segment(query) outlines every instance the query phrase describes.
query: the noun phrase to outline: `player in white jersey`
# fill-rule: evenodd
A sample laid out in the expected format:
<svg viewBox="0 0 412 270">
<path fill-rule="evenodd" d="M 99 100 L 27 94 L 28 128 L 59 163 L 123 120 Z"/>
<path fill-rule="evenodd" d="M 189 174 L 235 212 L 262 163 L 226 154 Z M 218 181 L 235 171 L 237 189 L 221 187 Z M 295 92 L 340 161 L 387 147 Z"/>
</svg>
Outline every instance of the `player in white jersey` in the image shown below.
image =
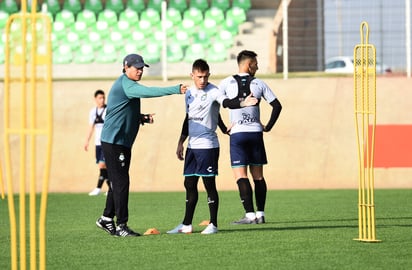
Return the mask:
<svg viewBox="0 0 412 270">
<path fill-rule="evenodd" d="M 231 99 L 236 98 L 242 100 L 251 94 L 260 101 L 255 106 L 244 108 L 230 110 L 230 119 L 232 126 L 230 133 L 230 150 L 231 164 L 238 187 L 241 201 L 246 212 L 245 216 L 241 219 L 231 224 L 248 224 L 265 223 L 264 211 L 265 207 L 267 188 L 263 173 L 263 165 L 267 164 L 267 160 L 263 138 L 263 132 L 269 132 L 277 120 L 281 111 L 282 107 L 279 101 L 273 92 L 266 83 L 261 80 L 254 77 L 258 67 L 257 56 L 256 52 L 244 50 L 239 53 L 237 57 L 237 61 L 239 69 L 237 75 L 231 76 L 226 78 L 220 83 L 219 88 L 222 91 Z M 266 125 L 262 125 L 260 114 L 259 104 L 262 98 L 266 100 L 272 107 L 272 112 L 269 120 Z M 253 202 L 253 191 L 248 176 L 248 167 L 253 178 L 257 212 L 255 213 Z"/>
<path fill-rule="evenodd" d="M 241 101 L 238 99 L 229 100 L 216 86 L 208 82 L 209 74 L 209 66 L 206 61 L 199 59 L 193 63 L 191 76 L 194 82 L 194 86 L 190 87 L 185 94 L 186 114 L 176 152 L 178 159 L 185 160 L 183 173 L 185 177 L 184 184 L 186 191 L 186 206 L 185 215 L 182 223 L 172 230 L 168 231 L 169 234 L 182 233 L 192 233 L 192 221 L 195 209 L 198 199 L 198 190 L 197 188 L 199 177 L 202 177 L 203 183 L 207 192 L 207 197 L 210 213 L 210 224 L 200 233 L 205 234 L 212 234 L 217 232 L 217 217 L 219 200 L 218 193 L 216 189 L 215 177 L 218 173 L 219 143 L 216 131 L 218 124 L 223 133 L 227 133 L 227 129 L 220 117 L 219 111 L 221 103 L 224 107 L 235 108 L 239 108 L 242 106 L 250 106 L 257 103 L 257 99 L 250 96 Z M 183 144 L 187 137 L 189 137 L 185 158 L 183 158 L 183 154 L 184 148 Z"/>
<path fill-rule="evenodd" d="M 104 182 L 106 179 L 108 186 L 108 176 L 105 161 L 102 150 L 101 145 L 101 133 L 103 126 L 106 113 L 105 94 L 103 90 L 99 89 L 95 91 L 94 95 L 96 106 L 90 110 L 89 117 L 89 127 L 86 139 L 84 146 L 85 151 L 88 151 L 88 147 L 91 137 L 95 132 L 95 148 L 96 162 L 98 165 L 100 171 L 96 188 L 92 190 L 88 195 L 93 196 L 100 194 Z"/>
</svg>

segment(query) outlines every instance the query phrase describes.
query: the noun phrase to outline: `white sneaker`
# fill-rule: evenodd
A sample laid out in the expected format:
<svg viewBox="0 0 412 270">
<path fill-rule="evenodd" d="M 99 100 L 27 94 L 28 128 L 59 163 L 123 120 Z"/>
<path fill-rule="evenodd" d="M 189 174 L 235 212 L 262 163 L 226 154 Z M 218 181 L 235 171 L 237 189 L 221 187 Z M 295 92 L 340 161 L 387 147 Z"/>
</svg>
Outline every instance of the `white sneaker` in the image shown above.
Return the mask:
<svg viewBox="0 0 412 270">
<path fill-rule="evenodd" d="M 90 192 L 89 195 L 90 196 L 95 196 L 100 194 L 101 189 L 100 188 L 96 188 Z"/>
<path fill-rule="evenodd" d="M 203 234 L 214 234 L 218 232 L 218 230 L 216 226 L 215 227 L 213 223 L 211 223 L 200 233 Z"/>
<path fill-rule="evenodd" d="M 188 234 L 192 233 L 192 225 L 187 225 L 179 224 L 178 226 L 173 229 L 169 231 L 167 231 L 167 234 L 176 234 L 181 233 Z"/>
</svg>

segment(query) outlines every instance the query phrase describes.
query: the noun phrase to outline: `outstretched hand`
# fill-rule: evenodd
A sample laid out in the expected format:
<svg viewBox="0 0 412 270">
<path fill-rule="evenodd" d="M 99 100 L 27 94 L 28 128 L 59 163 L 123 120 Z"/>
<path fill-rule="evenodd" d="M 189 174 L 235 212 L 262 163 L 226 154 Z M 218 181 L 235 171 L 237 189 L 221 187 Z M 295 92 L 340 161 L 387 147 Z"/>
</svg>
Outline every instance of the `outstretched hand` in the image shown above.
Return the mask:
<svg viewBox="0 0 412 270">
<path fill-rule="evenodd" d="M 186 85 L 181 84 L 180 87 L 180 92 L 181 94 L 185 94 L 185 93 L 187 90 L 188 86 Z"/>
</svg>

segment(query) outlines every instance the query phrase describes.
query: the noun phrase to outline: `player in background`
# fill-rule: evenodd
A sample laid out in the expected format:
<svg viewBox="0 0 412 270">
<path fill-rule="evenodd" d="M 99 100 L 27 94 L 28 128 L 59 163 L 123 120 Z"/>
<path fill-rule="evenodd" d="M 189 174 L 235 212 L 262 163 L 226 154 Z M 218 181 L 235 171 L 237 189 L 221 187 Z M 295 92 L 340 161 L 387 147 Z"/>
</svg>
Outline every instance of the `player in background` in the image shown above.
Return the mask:
<svg viewBox="0 0 412 270">
<path fill-rule="evenodd" d="M 238 69 L 238 75 L 230 76 L 221 81 L 219 88 L 231 99 L 236 98 L 242 100 L 251 93 L 255 97 L 259 100 L 258 105 L 250 107 L 230 110 L 230 119 L 232 126 L 230 133 L 230 152 L 231 164 L 235 179 L 237 183 L 241 201 L 246 213 L 244 217 L 231 224 L 248 224 L 265 223 L 265 205 L 266 201 L 267 187 L 263 173 L 263 165 L 267 164 L 267 160 L 263 137 L 263 132 L 269 132 L 277 121 L 282 108 L 281 104 L 273 92 L 266 83 L 261 80 L 254 77 L 258 67 L 257 54 L 252 51 L 244 50 L 239 53 L 237 57 Z M 273 107 L 269 121 L 263 126 L 261 119 L 259 105 L 262 97 Z M 248 168 L 252 176 L 254 184 L 254 189 L 257 211 L 254 210 L 252 187 L 248 177 Z"/>
<path fill-rule="evenodd" d="M 192 221 L 195 209 L 198 199 L 198 191 L 197 187 L 199 178 L 201 177 L 207 193 L 207 199 L 210 215 L 210 223 L 200 234 L 213 234 L 218 232 L 218 224 L 217 220 L 219 201 L 215 178 L 218 173 L 219 143 L 216 131 L 218 125 L 223 133 L 227 133 L 227 129 L 222 120 L 219 113 L 220 103 L 225 107 L 238 108 L 245 106 L 253 105 L 257 103 L 257 99 L 250 96 L 241 102 L 240 99 L 230 100 L 214 85 L 208 82 L 210 74 L 209 70 L 209 66 L 206 61 L 202 59 L 198 59 L 193 62 L 191 75 L 194 85 L 188 89 L 185 95 L 186 115 L 183 124 L 181 135 L 178 142 L 176 153 L 179 160 L 184 160 L 184 185 L 186 192 L 186 205 L 184 218 L 181 224 L 166 233 L 168 234 L 187 233 L 192 233 L 193 229 L 192 225 Z M 184 148 L 183 144 L 189 136 L 185 159 L 183 157 Z"/>
<path fill-rule="evenodd" d="M 123 237 L 133 237 L 140 236 L 140 233 L 134 231 L 128 227 L 129 212 L 128 208 L 130 180 L 129 173 L 132 149 L 135 140 L 142 122 L 141 105 L 141 98 L 149 98 L 175 94 L 185 94 L 187 87 L 181 84 L 168 87 L 148 87 L 139 83 L 143 75 L 144 67 L 149 67 L 140 55 L 136 54 L 128 54 L 123 61 L 123 73 L 114 83 L 111 89 L 108 97 L 106 117 L 101 136 L 102 146 L 106 162 L 110 182 L 110 186 L 102 216 L 96 220 L 96 225 L 103 230 L 112 235 Z M 116 216 L 116 225 L 114 219 Z"/>
<path fill-rule="evenodd" d="M 91 196 L 95 196 L 100 194 L 105 179 L 109 187 L 108 176 L 105 161 L 101 145 L 100 137 L 103 126 L 106 113 L 105 94 L 103 90 L 99 89 L 95 91 L 94 96 L 96 107 L 92 108 L 89 113 L 89 128 L 87 133 L 86 140 L 84 146 L 84 150 L 88 152 L 89 143 L 93 133 L 95 134 L 94 138 L 95 142 L 95 148 L 96 164 L 98 164 L 99 171 L 99 175 L 96 187 L 88 194 Z"/>
</svg>

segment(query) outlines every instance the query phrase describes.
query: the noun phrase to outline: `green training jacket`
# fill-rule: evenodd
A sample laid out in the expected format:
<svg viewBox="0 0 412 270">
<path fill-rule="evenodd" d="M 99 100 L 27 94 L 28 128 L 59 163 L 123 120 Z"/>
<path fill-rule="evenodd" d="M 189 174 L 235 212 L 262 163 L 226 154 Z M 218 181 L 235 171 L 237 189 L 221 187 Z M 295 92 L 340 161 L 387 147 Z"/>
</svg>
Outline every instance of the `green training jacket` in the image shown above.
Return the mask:
<svg viewBox="0 0 412 270">
<path fill-rule="evenodd" d="M 131 148 L 134 142 L 138 132 L 140 124 L 139 122 L 141 111 L 140 98 L 148 98 L 157 97 L 174 94 L 180 94 L 180 85 L 169 87 L 147 87 L 142 85 L 137 82 L 130 79 L 124 74 L 115 81 L 109 93 L 107 104 L 107 108 L 105 120 L 101 135 L 101 141 L 107 143 L 125 146 Z"/>
</svg>

